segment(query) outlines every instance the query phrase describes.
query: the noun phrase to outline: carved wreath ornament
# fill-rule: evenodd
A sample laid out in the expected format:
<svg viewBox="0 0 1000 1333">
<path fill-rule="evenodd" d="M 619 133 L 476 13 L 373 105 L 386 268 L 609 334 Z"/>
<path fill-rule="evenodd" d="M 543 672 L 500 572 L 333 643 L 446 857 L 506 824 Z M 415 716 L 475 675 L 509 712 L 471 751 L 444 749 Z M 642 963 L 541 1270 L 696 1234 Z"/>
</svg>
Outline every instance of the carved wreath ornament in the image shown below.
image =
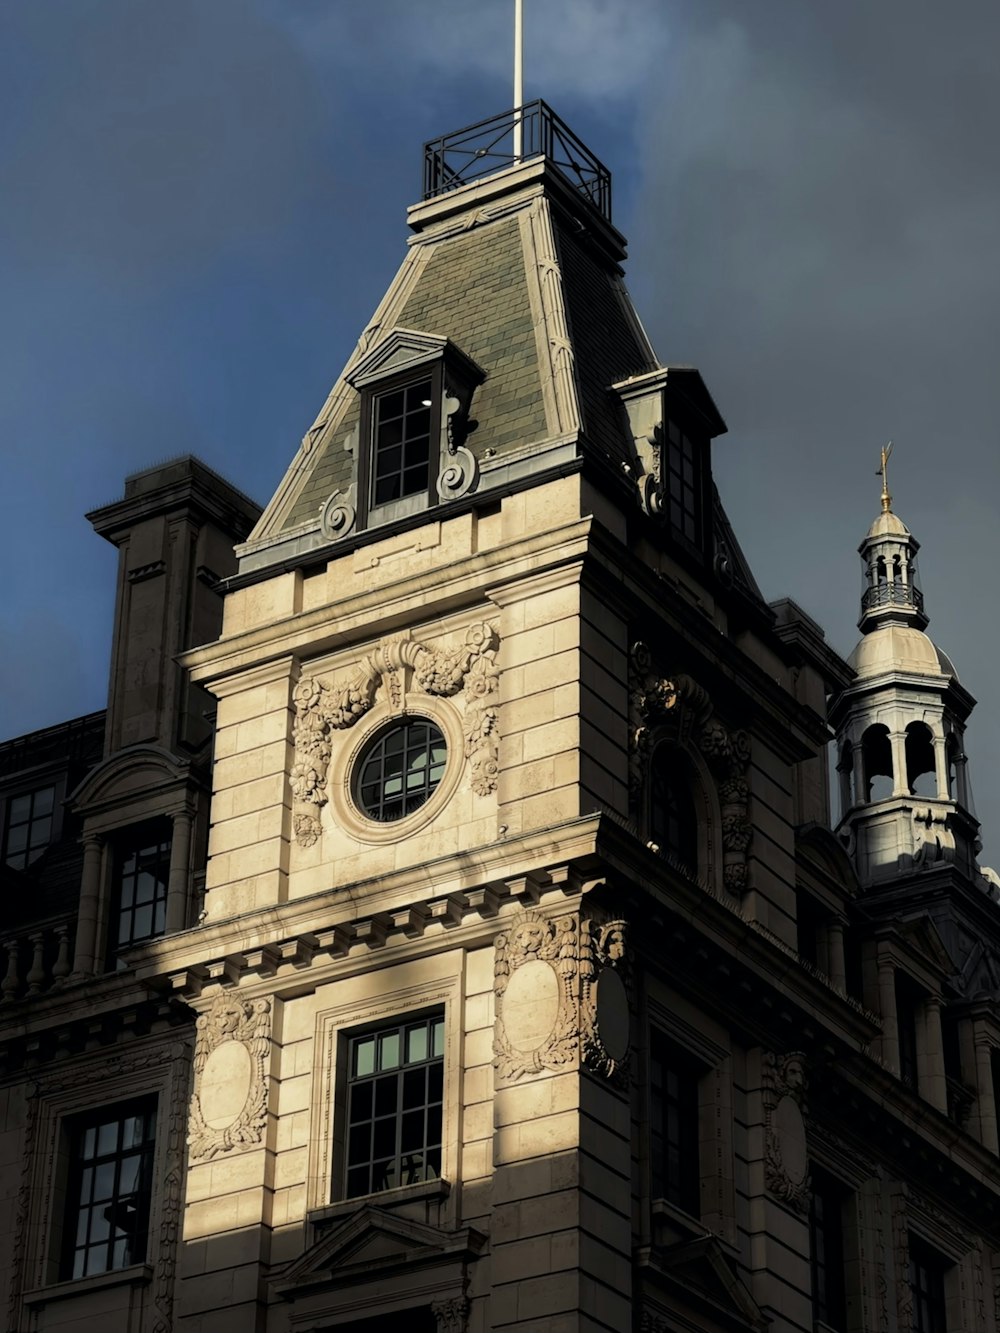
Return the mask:
<svg viewBox="0 0 1000 1333">
<path fill-rule="evenodd" d="M 781 1057 L 765 1051 L 763 1071 L 763 1094 L 765 1117 L 765 1183 L 768 1190 L 798 1211 L 804 1211 L 808 1208 L 810 1193 L 810 1180 L 808 1172 L 808 1154 L 804 1116 L 806 1112 L 807 1076 L 805 1057 L 801 1052 L 793 1052 Z"/>
<path fill-rule="evenodd" d="M 344 681 L 332 685 L 316 677 L 302 678 L 295 689 L 294 764 L 290 775 L 294 804 L 293 826 L 298 845 L 308 848 L 320 835 L 319 811 L 327 800 L 327 771 L 332 752 L 331 732 L 350 728 L 374 706 L 380 686 L 393 713 L 401 711 L 408 687 L 436 696 L 464 695 L 465 757 L 470 761 L 472 789 L 480 796 L 496 790 L 498 767 L 498 713 L 499 679 L 496 662 L 499 639 L 495 626 L 483 622 L 469 627 L 460 646 L 436 651 L 404 635 L 383 639 Z"/>
<path fill-rule="evenodd" d="M 745 776 L 750 757 L 750 738 L 745 731 L 728 729 L 716 715 L 709 694 L 689 676 L 679 674 L 666 678 L 656 671 L 647 645 L 636 641 L 631 651 L 630 714 L 631 740 L 630 765 L 630 791 L 637 824 L 643 825 L 642 812 L 652 750 L 660 738 L 681 746 L 691 745 L 702 754 L 713 776 L 719 800 L 724 884 L 729 891 L 740 895 L 748 886 L 748 855 L 753 833 L 749 815 L 749 786 Z"/>
<path fill-rule="evenodd" d="M 529 1075 L 572 1067 L 578 1060 L 620 1086 L 626 1081 L 629 1044 L 629 1008 L 627 984 L 626 923 L 620 920 L 597 922 L 570 915 L 550 920 L 530 910 L 520 915 L 495 941 L 495 988 L 497 1013 L 494 1046 L 494 1065 L 498 1082 L 513 1082 Z"/>
<path fill-rule="evenodd" d="M 221 993 L 209 1010 L 198 1018 L 194 1068 L 195 1084 L 191 1107 L 189 1140 L 191 1160 L 209 1159 L 242 1145 L 255 1145 L 263 1139 L 267 1109 L 267 1063 L 270 1047 L 271 1005 L 269 999 L 245 1000 Z"/>
</svg>

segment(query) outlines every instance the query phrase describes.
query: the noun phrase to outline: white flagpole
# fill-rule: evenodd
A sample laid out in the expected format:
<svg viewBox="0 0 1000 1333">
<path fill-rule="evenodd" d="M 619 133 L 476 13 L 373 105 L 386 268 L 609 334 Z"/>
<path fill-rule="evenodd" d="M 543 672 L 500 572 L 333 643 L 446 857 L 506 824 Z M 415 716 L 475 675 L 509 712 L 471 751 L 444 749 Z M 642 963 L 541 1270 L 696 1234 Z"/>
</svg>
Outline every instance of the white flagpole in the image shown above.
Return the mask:
<svg viewBox="0 0 1000 1333">
<path fill-rule="evenodd" d="M 521 162 L 523 154 L 523 128 L 520 113 L 523 102 L 523 0 L 515 0 L 514 47 L 514 108 L 515 112 L 513 148 L 515 162 Z"/>
</svg>

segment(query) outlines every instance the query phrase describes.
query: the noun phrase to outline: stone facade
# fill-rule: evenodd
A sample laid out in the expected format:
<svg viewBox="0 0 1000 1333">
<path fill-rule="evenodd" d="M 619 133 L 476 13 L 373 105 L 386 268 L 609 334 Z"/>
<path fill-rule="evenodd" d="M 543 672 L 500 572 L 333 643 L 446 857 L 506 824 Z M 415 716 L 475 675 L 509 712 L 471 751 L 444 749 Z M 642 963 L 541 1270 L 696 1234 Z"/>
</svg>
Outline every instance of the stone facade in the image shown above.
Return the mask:
<svg viewBox="0 0 1000 1333">
<path fill-rule="evenodd" d="M 138 478 L 94 524 L 123 550 L 108 716 L 0 747 L 7 828 L 42 829 L 43 807 L 12 803 L 59 770 L 65 822 L 49 848 L 4 873 L 11 895 L 46 903 L 12 921 L 0 1019 L 0 1270 L 11 1333 L 150 1333 L 720 1331 L 899 1333 L 924 1324 L 914 1280 L 950 1332 L 997 1333 L 1000 1202 L 995 1091 L 1000 914 L 957 788 L 930 798 L 938 821 L 968 854 L 916 857 L 873 875 L 865 830 L 884 818 L 914 826 L 911 792 L 848 802 L 833 833 L 826 780 L 831 718 L 842 750 L 892 708 L 924 696 L 959 729 L 972 706 L 951 675 L 847 665 L 795 604 L 763 602 L 712 486 L 710 442 L 726 429 L 697 371 L 657 366 L 620 281 L 624 239 L 550 162 L 539 158 L 415 207 L 408 258 L 264 513 L 192 461 Z M 426 391 L 427 487 L 380 505 L 371 487 L 384 397 Z M 94 1194 L 90 1154 L 118 1172 Z M 118 1128 L 117 1146 L 95 1149 L 103 1117 Z M 145 1154 L 126 1137 L 156 1124 Z"/>
</svg>

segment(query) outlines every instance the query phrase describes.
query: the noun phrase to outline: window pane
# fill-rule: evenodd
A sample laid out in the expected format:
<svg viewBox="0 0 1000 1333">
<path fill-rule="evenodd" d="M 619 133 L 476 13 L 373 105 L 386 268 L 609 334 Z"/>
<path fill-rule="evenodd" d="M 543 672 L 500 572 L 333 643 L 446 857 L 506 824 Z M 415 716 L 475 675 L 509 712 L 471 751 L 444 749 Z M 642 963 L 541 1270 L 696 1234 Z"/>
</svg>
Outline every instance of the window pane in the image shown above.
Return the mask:
<svg viewBox="0 0 1000 1333">
<path fill-rule="evenodd" d="M 355 1065 L 354 1072 L 356 1076 L 364 1076 L 374 1072 L 375 1064 L 375 1041 L 372 1036 L 355 1042 Z"/>
<path fill-rule="evenodd" d="M 54 797 L 55 791 L 54 787 L 46 787 L 34 793 L 33 812 L 36 815 L 46 815 L 52 812 L 54 805 Z"/>
<path fill-rule="evenodd" d="M 384 1035 L 380 1037 L 379 1048 L 379 1068 L 384 1070 L 398 1067 L 400 1058 L 400 1035 L 398 1030 Z"/>
<path fill-rule="evenodd" d="M 407 1049 L 406 1060 L 411 1063 L 424 1060 L 427 1056 L 427 1028 L 425 1023 L 407 1030 Z"/>
<path fill-rule="evenodd" d="M 14 797 L 9 804 L 9 824 L 13 824 L 25 822 L 30 818 L 31 808 L 31 794 Z"/>
</svg>

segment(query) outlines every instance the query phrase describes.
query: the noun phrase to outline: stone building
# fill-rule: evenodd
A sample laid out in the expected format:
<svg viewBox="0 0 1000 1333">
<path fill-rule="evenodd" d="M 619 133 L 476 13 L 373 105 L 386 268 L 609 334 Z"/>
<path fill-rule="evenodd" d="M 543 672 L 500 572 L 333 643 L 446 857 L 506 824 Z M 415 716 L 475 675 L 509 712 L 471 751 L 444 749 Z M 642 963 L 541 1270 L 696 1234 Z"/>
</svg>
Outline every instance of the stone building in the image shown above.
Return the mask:
<svg viewBox="0 0 1000 1333">
<path fill-rule="evenodd" d="M 409 210 L 410 242 L 400 269 L 264 513 L 202 464 L 187 458 L 127 479 L 124 499 L 90 516 L 121 553 L 108 710 L 0 746 L 6 970 L 0 1009 L 0 1271 L 10 1333 L 398 1333 L 578 1332 L 997 1333 L 1000 1183 L 996 1102 L 1000 925 L 996 875 L 980 869 L 962 738 L 974 701 L 928 636 L 912 538 L 888 498 L 860 548 L 867 579 L 857 651 L 845 663 L 793 602 L 764 603 L 717 496 L 712 444 L 727 428 L 697 369 L 658 363 L 621 281 L 626 242 L 611 223 L 608 173 L 542 103 L 523 111 L 527 152 L 486 173 L 476 142 L 505 143 L 513 116 L 428 144 L 425 198 Z M 840 792 L 831 812 L 827 753 L 834 746 Z"/>
</svg>

